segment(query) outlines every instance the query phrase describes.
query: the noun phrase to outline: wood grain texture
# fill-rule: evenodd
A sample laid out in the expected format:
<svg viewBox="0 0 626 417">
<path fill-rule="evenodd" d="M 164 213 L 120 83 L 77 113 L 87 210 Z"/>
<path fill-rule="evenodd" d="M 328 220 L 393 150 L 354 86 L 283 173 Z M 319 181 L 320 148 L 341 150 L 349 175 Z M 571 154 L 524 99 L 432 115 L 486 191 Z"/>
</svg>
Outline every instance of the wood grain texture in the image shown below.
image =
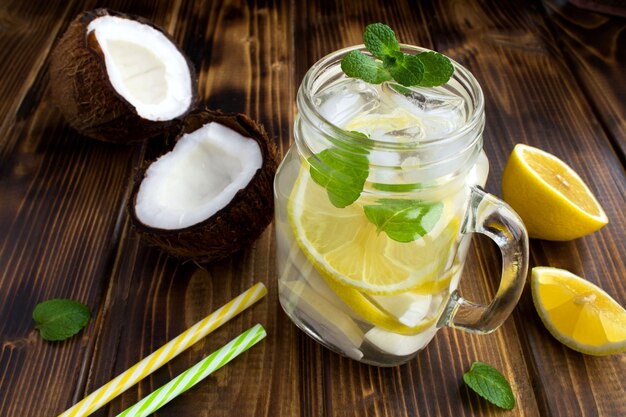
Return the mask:
<svg viewBox="0 0 626 417">
<path fill-rule="evenodd" d="M 142 147 L 117 147 L 95 142 L 79 135 L 67 126 L 48 98 L 46 58 L 56 38 L 78 11 L 95 5 L 68 2 L 32 3 L 10 5 L 11 19 L 24 22 L 23 37 L 12 41 L 8 25 L 1 51 L 10 55 L 3 59 L 1 90 L 14 100 L 5 107 L 0 152 L 2 156 L 0 190 L 2 201 L 0 209 L 0 295 L 2 304 L 0 308 L 2 344 L 0 355 L 0 416 L 42 416 L 65 408 L 71 398 L 76 399 L 75 390 L 91 360 L 99 324 L 98 315 L 108 282 L 125 215 L 125 202 L 130 176 L 143 157 Z M 72 342 L 46 343 L 36 333 L 30 316 L 35 304 L 46 299 L 59 297 L 76 299 L 88 305 L 95 319 Z M 145 4 L 136 1 L 135 6 L 145 10 Z M 12 108 L 18 108 L 17 115 L 12 114 Z"/>
<path fill-rule="evenodd" d="M 200 416 L 229 416 L 236 410 L 236 415 L 298 415 L 301 409 L 295 381 L 300 380 L 295 329 L 283 314 L 277 301 L 277 284 L 275 280 L 273 230 L 269 227 L 252 247 L 226 261 L 202 266 L 169 258 L 157 249 L 146 247 L 132 231 L 125 228 L 126 234 L 117 251 L 117 260 L 103 311 L 103 327 L 99 333 L 92 364 L 83 395 L 94 390 L 256 282 L 263 281 L 268 287 L 268 296 L 248 311 L 221 328 L 111 403 L 99 414 L 114 416 L 256 323 L 260 323 L 267 329 L 268 337 L 259 345 L 159 412 L 163 416 L 195 415 Z M 291 93 L 286 63 L 289 52 L 289 14 L 285 5 L 273 4 L 256 8 L 244 2 L 207 2 L 182 3 L 173 18 L 177 25 L 167 25 L 197 66 L 201 95 L 210 107 L 232 112 L 244 112 L 263 123 L 276 143 L 287 143 L 292 119 L 290 101 L 282 99 Z M 156 141 L 147 150 L 148 161 L 165 151 L 167 145 Z"/>
<path fill-rule="evenodd" d="M 170 145 L 160 139 L 130 147 L 102 144 L 76 134 L 67 126 L 48 98 L 46 59 L 56 39 L 78 12 L 102 6 L 152 19 L 171 33 L 198 69 L 200 95 L 211 108 L 243 112 L 262 122 L 284 155 L 290 145 L 296 92 L 300 81 L 312 63 L 338 48 L 360 43 L 364 25 L 378 21 L 389 23 L 403 42 L 438 49 L 473 71 L 485 91 L 487 120 L 484 145 L 492 166 L 487 190 L 498 195 L 502 169 L 513 146 L 520 142 L 540 147 L 564 159 L 587 181 L 607 212 L 611 223 L 596 234 L 568 243 L 532 242 L 531 264 L 564 267 L 598 284 L 625 306 L 626 215 L 625 136 L 623 20 L 595 14 L 582 16 L 575 10 L 537 2 L 495 1 L 321 1 L 237 0 L 114 1 L 27 2 L 7 0 L 0 8 L 0 274 L 0 416 L 55 416 L 259 280 L 268 285 L 269 296 L 96 413 L 95 417 L 113 416 L 258 321 L 267 329 L 269 338 L 158 412 L 158 416 L 533 416 L 626 416 L 625 355 L 597 359 L 571 351 L 552 338 L 537 317 L 527 287 L 518 308 L 500 330 L 484 337 L 444 328 L 417 358 L 404 366 L 386 369 L 363 365 L 336 355 L 301 333 L 278 306 L 273 227 L 269 227 L 257 242 L 226 261 L 202 266 L 172 259 L 159 250 L 145 245 L 130 227 L 125 207 L 135 167 L 162 154 Z M 63 343 L 45 343 L 34 330 L 30 313 L 37 302 L 54 297 L 76 298 L 90 306 L 94 318 L 79 335 Z M 494 244 L 482 236 L 474 241 L 460 287 L 465 298 L 486 303 L 496 291 L 501 258 Z M 518 405 L 510 413 L 493 407 L 463 385 L 461 377 L 475 359 L 485 361 L 499 369 L 511 381 Z"/>
<path fill-rule="evenodd" d="M 513 381 L 519 405 L 510 415 L 535 416 L 539 414 L 525 363 L 522 347 L 518 341 L 515 323 L 509 322 L 495 335 L 480 337 L 447 330 L 441 331 L 426 349 L 415 360 L 397 369 L 376 368 L 348 360 L 315 345 L 301 354 L 312 356 L 304 362 L 315 362 L 321 354 L 323 366 L 314 368 L 315 375 L 302 381 L 304 392 L 315 392 L 314 398 L 320 399 L 325 415 L 342 416 L 393 416 L 438 415 L 472 416 L 478 413 L 482 415 L 501 415 L 502 411 L 490 405 L 469 391 L 462 383 L 462 374 L 469 369 L 473 361 L 480 360 L 493 364 Z M 330 2 L 299 3 L 297 13 L 295 42 L 300 52 L 296 61 L 296 70 L 300 79 L 311 65 L 328 53 L 340 48 L 360 43 L 365 25 L 378 21 L 383 21 L 393 27 L 399 39 L 403 42 L 432 48 L 433 35 L 428 31 L 427 13 L 412 2 L 396 2 L 382 10 L 375 1 L 367 1 L 345 4 Z M 491 278 L 498 275 L 499 253 L 485 241 L 479 252 L 473 253 L 464 273 L 467 279 L 463 281 L 462 290 L 470 299 L 485 302 L 496 293 L 497 283 Z M 311 39 L 310 30 L 319 35 Z M 319 380 L 327 382 L 319 386 Z M 314 344 L 311 339 L 305 343 Z"/>
<path fill-rule="evenodd" d="M 4 166 L 6 159 L 10 157 L 17 142 L 16 130 L 23 127 L 24 120 L 31 115 L 40 100 L 46 85 L 44 66 L 47 55 L 54 41 L 56 33 L 67 24 L 68 17 L 76 5 L 76 1 L 52 1 L 37 5 L 33 2 L 14 1 L 4 1 L 0 6 L 0 60 L 3 64 L 0 73 L 0 110 L 2 118 L 0 125 L 0 135 L 3 139 L 0 148 L 0 166 Z"/>
<path fill-rule="evenodd" d="M 487 126 L 485 130 L 485 148 L 492 164 L 488 190 L 498 194 L 501 170 L 515 143 L 525 143 L 539 147 L 560 157 L 572 166 L 586 181 L 607 212 L 611 223 L 599 232 L 573 242 L 559 243 L 532 241 L 531 265 L 562 267 L 587 278 L 604 288 L 622 304 L 626 304 L 626 289 L 622 275 L 626 267 L 622 254 L 626 252 L 623 234 L 626 224 L 626 218 L 621 208 L 625 202 L 626 179 L 623 168 L 605 132 L 601 129 L 593 111 L 569 66 L 558 52 L 558 46 L 539 8 L 518 8 L 512 1 L 487 4 L 476 2 L 451 3 L 427 9 L 426 14 L 438 17 L 431 30 L 436 49 L 457 59 L 470 68 L 482 85 L 486 100 Z M 515 315 L 522 343 L 527 351 L 528 364 L 542 415 L 557 416 L 583 415 L 588 416 L 612 416 L 626 414 L 625 387 L 619 376 L 625 371 L 623 355 L 599 359 L 572 352 L 552 338 L 537 317 L 527 287 Z M 572 398 L 564 403 L 561 398 Z"/>
<path fill-rule="evenodd" d="M 588 99 L 599 124 L 597 128 L 604 129 L 614 145 L 621 158 L 623 165 L 626 160 L 626 88 L 624 73 L 626 66 L 626 18 L 621 19 L 579 8 L 569 3 L 562 4 L 554 0 L 545 0 L 544 4 L 548 17 L 547 24 L 555 32 L 555 47 L 559 48 L 568 66 L 575 76 L 585 95 Z"/>
</svg>

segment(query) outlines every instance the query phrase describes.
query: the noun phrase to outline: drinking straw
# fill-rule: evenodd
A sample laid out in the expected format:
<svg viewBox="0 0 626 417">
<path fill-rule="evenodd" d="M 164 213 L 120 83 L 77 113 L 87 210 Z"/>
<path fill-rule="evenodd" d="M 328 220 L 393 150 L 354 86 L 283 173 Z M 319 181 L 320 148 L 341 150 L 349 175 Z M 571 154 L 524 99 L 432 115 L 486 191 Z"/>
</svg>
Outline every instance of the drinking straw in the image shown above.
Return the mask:
<svg viewBox="0 0 626 417">
<path fill-rule="evenodd" d="M 154 412 L 176 397 L 189 389 L 245 351 L 254 345 L 265 337 L 266 333 L 264 329 L 261 325 L 257 324 L 213 353 L 166 384 L 159 388 L 137 403 L 116 416 L 117 417 L 145 417 Z"/>
<path fill-rule="evenodd" d="M 258 283 L 253 286 L 173 339 L 169 342 L 85 398 L 63 413 L 58 417 L 82 417 L 87 416 L 107 403 L 148 375 L 155 371 L 174 357 L 253 304 L 268 292 L 262 283 Z"/>
</svg>

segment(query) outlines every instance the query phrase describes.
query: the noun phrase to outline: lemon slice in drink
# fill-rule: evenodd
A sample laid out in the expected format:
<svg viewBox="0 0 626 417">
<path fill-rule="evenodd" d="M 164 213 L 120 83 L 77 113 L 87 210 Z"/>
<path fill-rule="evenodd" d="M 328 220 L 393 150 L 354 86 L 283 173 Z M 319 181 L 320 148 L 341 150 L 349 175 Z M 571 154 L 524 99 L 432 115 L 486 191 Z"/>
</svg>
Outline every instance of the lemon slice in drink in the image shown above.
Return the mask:
<svg viewBox="0 0 626 417">
<path fill-rule="evenodd" d="M 371 137 L 385 140 L 385 132 L 394 131 L 398 133 L 393 137 L 393 141 L 403 141 L 410 140 L 412 134 L 415 135 L 415 131 L 422 131 L 422 124 L 421 120 L 413 115 L 405 109 L 397 107 L 387 114 L 371 114 L 363 113 L 356 116 L 345 125 L 344 129 L 352 131 L 359 131 Z"/>
<path fill-rule="evenodd" d="M 450 212 L 449 205 L 443 202 L 443 213 L 432 231 L 415 241 L 406 243 L 397 242 L 389 238 L 367 219 L 358 201 L 345 208 L 336 208 L 330 203 L 325 189 L 313 181 L 307 168 L 303 167 L 295 184 L 288 205 L 288 216 L 297 242 L 309 260 L 330 285 L 340 285 L 334 290 L 339 293 L 345 287 L 370 294 L 387 295 L 412 290 L 427 292 L 437 284 L 438 278 L 450 256 L 450 249 L 460 229 L 460 221 Z"/>
<path fill-rule="evenodd" d="M 431 327 L 435 324 L 435 318 L 431 317 L 425 318 L 413 326 L 408 326 L 400 321 L 398 317 L 383 308 L 373 299 L 366 294 L 347 286 L 343 285 L 332 279 L 325 279 L 328 285 L 343 302 L 347 305 L 359 316 L 369 323 L 391 332 L 404 335 L 413 335 L 421 332 Z"/>
<path fill-rule="evenodd" d="M 503 199 L 513 207 L 523 220 L 530 237 L 549 240 L 562 241 L 578 238 L 595 231 L 608 223 L 608 219 L 600 205 L 582 179 L 565 163 L 547 152 L 518 143 L 511 154 L 503 172 L 502 183 Z"/>
<path fill-rule="evenodd" d="M 602 356 L 626 351 L 626 310 L 622 307 L 604 291 L 595 285 L 565 270 L 547 267 L 536 267 L 532 269 L 531 287 L 533 300 L 536 308 L 544 324 L 553 336 L 570 348 L 586 354 Z"/>
<path fill-rule="evenodd" d="M 333 279 L 324 278 L 312 264 L 308 263 L 300 272 L 311 289 L 308 293 L 302 292 L 301 296 L 309 298 L 304 302 L 316 309 L 323 310 L 330 310 L 323 305 L 330 304 L 337 310 L 334 314 L 346 314 L 351 318 L 373 324 L 389 332 L 405 335 L 412 335 L 420 333 L 435 324 L 435 319 L 439 312 L 440 300 L 431 294 L 439 294 L 448 289 L 456 268 L 452 268 L 436 281 L 402 293 L 393 295 L 370 295 L 359 291 L 349 286 L 343 285 Z M 342 316 L 336 319 L 342 322 Z M 319 312 L 325 314 L 328 312 Z"/>
</svg>

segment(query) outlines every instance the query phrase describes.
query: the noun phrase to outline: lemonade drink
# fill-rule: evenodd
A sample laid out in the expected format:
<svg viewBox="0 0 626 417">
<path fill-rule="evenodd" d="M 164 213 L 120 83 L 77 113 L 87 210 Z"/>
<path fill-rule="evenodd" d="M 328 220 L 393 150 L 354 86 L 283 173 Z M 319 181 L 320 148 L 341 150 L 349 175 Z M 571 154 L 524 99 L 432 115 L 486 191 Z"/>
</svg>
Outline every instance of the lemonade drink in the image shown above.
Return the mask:
<svg viewBox="0 0 626 417">
<path fill-rule="evenodd" d="M 329 61 L 318 63 L 318 73 L 307 74 L 298 96 L 299 113 L 295 127 L 295 145 L 285 156 L 275 180 L 277 257 L 280 302 L 286 313 L 305 332 L 334 351 L 365 363 L 388 366 L 405 362 L 430 341 L 442 323 L 451 293 L 456 289 L 469 242 L 463 231 L 471 186 L 484 186 L 489 164 L 482 148 L 482 97 L 474 97 L 457 81 L 438 87 L 406 88 L 392 82 L 373 85 L 346 76 Z M 356 195 L 349 197 L 359 177 L 363 182 Z"/>
</svg>

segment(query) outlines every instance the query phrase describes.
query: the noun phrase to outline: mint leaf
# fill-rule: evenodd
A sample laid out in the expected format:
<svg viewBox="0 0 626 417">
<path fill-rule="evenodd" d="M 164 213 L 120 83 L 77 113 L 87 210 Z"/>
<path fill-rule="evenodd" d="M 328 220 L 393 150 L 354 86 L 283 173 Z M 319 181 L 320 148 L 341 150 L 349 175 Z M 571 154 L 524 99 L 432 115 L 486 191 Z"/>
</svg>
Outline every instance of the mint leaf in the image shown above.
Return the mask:
<svg viewBox="0 0 626 417">
<path fill-rule="evenodd" d="M 390 83 L 389 86 L 395 91 L 403 95 L 408 95 L 412 94 L 412 90 L 401 85 L 393 83 Z"/>
<path fill-rule="evenodd" d="M 375 23 L 367 26 L 364 33 L 364 43 L 367 49 L 378 59 L 383 60 L 385 56 L 389 55 L 394 51 L 400 51 L 400 47 L 393 31 L 389 26 L 381 23 Z"/>
<path fill-rule="evenodd" d="M 375 85 L 393 79 L 405 87 L 416 86 L 431 87 L 445 84 L 453 74 L 454 68 L 450 60 L 442 54 L 430 51 L 415 55 L 405 54 L 400 51 L 400 45 L 392 29 L 387 25 L 380 23 L 375 23 L 367 26 L 364 33 L 364 44 L 371 54 L 382 62 L 377 61 L 359 51 L 351 51 L 342 60 L 341 67 L 345 74 L 353 78 L 358 78 Z"/>
<path fill-rule="evenodd" d="M 501 408 L 509 410 L 513 409 L 515 405 L 515 400 L 510 385 L 501 373 L 491 366 L 483 362 L 475 361 L 472 365 L 470 370 L 463 375 L 464 382 L 473 390 L 488 401 Z"/>
<path fill-rule="evenodd" d="M 91 316 L 89 309 L 81 303 L 76 301 L 64 299 L 51 299 L 38 304 L 34 310 L 32 316 L 43 339 L 50 341 L 59 341 L 64 340 L 78 333 L 87 323 Z"/>
<path fill-rule="evenodd" d="M 310 165 L 310 175 L 315 182 L 326 189 L 330 201 L 336 208 L 343 208 L 348 206 L 358 199 L 363 189 L 366 178 L 367 179 L 369 168 L 369 162 L 366 154 L 360 154 L 334 148 L 329 148 L 309 158 L 308 161 Z"/>
<path fill-rule="evenodd" d="M 379 232 L 385 232 L 390 239 L 400 242 L 407 243 L 418 239 L 430 232 L 441 216 L 443 207 L 443 203 L 427 203 L 413 200 L 393 199 L 380 199 L 377 205 L 370 205 L 364 206 L 364 212 L 369 221 L 376 225 Z"/>
<path fill-rule="evenodd" d="M 404 54 L 402 59 L 395 59 L 395 63 L 386 68 L 397 82 L 406 87 L 411 86 L 419 85 L 423 77 L 424 71 L 424 67 L 420 59 L 413 55 Z"/>
<path fill-rule="evenodd" d="M 424 71 L 423 76 L 419 83 L 420 86 L 429 87 L 438 86 L 447 83 L 455 70 L 450 60 L 442 54 L 435 52 L 424 52 L 417 55 L 416 56 L 418 60 L 422 63 Z"/>
<path fill-rule="evenodd" d="M 383 64 L 385 68 L 390 69 L 396 67 L 399 63 L 404 61 L 406 55 L 403 53 L 399 51 L 391 51 L 390 54 L 383 57 Z"/>
<path fill-rule="evenodd" d="M 341 67 L 344 73 L 350 77 L 361 79 L 372 84 L 379 84 L 385 81 L 391 80 L 391 76 L 388 71 L 384 68 L 383 64 L 366 55 L 359 51 L 354 50 L 348 53 L 341 61 Z"/>
<path fill-rule="evenodd" d="M 409 184 L 404 183 L 394 184 L 378 183 L 374 183 L 373 186 L 374 189 L 387 192 L 391 192 L 400 193 L 409 192 L 421 189 L 423 187 L 419 183 Z"/>
</svg>

